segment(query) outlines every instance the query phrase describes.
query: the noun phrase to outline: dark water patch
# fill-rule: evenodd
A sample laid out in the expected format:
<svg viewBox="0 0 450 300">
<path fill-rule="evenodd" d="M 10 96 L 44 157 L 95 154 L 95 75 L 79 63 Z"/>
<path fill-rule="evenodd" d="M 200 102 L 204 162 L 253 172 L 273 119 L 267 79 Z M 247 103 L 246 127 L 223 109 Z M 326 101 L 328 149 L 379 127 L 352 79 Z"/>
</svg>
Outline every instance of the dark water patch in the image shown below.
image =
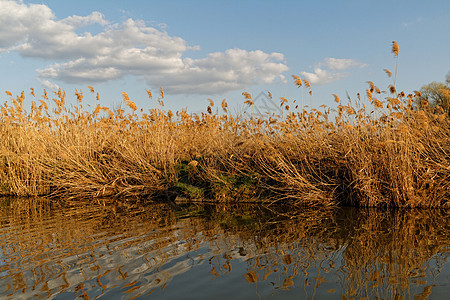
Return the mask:
<svg viewBox="0 0 450 300">
<path fill-rule="evenodd" d="M 110 299 L 135 298 L 178 299 L 256 299 L 274 297 L 278 299 L 377 298 L 444 298 L 450 286 L 450 214 L 444 210 L 394 210 L 345 208 L 327 209 L 305 209 L 293 217 L 287 218 L 257 205 L 213 205 L 185 204 L 175 207 L 163 204 L 139 205 L 122 205 L 82 204 L 71 207 L 53 207 L 45 203 L 13 203 L 0 207 L 0 297 L 15 298 L 27 298 L 38 297 L 62 299 L 106 297 Z"/>
</svg>

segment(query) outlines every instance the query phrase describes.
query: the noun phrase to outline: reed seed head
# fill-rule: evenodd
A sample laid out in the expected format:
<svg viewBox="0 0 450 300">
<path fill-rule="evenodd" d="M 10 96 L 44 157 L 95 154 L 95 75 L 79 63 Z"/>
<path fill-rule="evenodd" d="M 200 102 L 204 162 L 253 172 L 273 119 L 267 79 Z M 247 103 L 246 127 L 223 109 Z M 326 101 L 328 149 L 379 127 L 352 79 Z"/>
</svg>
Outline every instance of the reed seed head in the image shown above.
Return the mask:
<svg viewBox="0 0 450 300">
<path fill-rule="evenodd" d="M 334 96 L 335 102 L 339 103 L 340 101 L 340 100 L 337 94 L 331 94 Z"/>
<path fill-rule="evenodd" d="M 243 92 L 242 94 L 244 97 L 244 99 L 251 99 L 252 98 L 250 94 L 247 92 Z"/>
<path fill-rule="evenodd" d="M 385 73 L 389 76 L 387 77 L 391 77 L 392 76 L 392 72 L 390 70 L 386 69 L 384 69 Z"/>
<path fill-rule="evenodd" d="M 395 41 L 393 41 L 392 44 L 392 54 L 393 52 L 396 57 L 397 57 L 399 52 L 399 47 L 397 42 Z"/>
</svg>

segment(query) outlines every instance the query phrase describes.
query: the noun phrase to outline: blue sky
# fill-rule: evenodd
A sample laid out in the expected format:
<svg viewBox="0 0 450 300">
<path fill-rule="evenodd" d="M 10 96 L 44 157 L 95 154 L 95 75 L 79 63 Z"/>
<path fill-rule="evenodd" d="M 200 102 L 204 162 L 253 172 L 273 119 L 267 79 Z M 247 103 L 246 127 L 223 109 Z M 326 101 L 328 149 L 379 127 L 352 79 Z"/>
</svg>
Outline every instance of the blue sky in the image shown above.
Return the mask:
<svg viewBox="0 0 450 300">
<path fill-rule="evenodd" d="M 395 60 L 391 50 L 392 41 L 397 41 L 400 47 L 397 83 L 398 89 L 409 93 L 432 81 L 443 82 L 450 69 L 450 1 L 367 1 L 363 0 L 341 1 L 205 1 L 137 1 L 99 0 L 95 1 L 27 0 L 0 0 L 0 101 L 8 100 L 5 90 L 17 94 L 32 87 L 39 91 L 60 87 L 72 96 L 76 88 L 84 91 L 88 102 L 95 104 L 95 96 L 89 93 L 87 86 L 91 85 L 100 93 L 102 105 L 117 106 L 122 100 L 121 92 L 127 92 L 132 100 L 145 109 L 155 106 L 155 100 L 149 100 L 145 90 L 150 89 L 156 95 L 161 85 L 166 92 L 166 108 L 196 111 L 206 108 L 208 97 L 219 102 L 225 98 L 236 111 L 244 109 L 242 91 L 255 95 L 270 90 L 276 103 L 281 96 L 292 100 L 304 97 L 304 103 L 316 107 L 322 104 L 333 106 L 333 92 L 344 98 L 347 92 L 353 97 L 359 92 L 364 95 L 368 79 L 384 90 L 392 81 L 382 69 L 395 70 Z M 294 85 L 291 75 L 297 75 L 311 82 L 313 94 L 312 99 Z"/>
</svg>

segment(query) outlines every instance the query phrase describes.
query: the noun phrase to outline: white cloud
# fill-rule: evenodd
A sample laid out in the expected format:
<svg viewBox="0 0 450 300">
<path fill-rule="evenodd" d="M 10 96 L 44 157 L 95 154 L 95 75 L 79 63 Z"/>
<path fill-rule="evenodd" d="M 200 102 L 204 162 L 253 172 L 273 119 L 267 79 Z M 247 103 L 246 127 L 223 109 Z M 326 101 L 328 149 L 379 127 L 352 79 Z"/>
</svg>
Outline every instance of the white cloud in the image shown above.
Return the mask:
<svg viewBox="0 0 450 300">
<path fill-rule="evenodd" d="M 52 82 L 51 82 L 48 80 L 39 79 L 39 80 L 44 87 L 44 88 L 54 91 L 59 89 L 59 86 L 56 84 Z"/>
<path fill-rule="evenodd" d="M 162 29 L 147 26 L 143 21 L 129 19 L 121 24 L 110 24 L 100 12 L 94 12 L 85 17 L 76 15 L 58 20 L 49 7 L 43 5 L 31 4 L 10 0 L 0 0 L 0 50 L 16 51 L 22 56 L 46 59 L 54 63 L 38 71 L 39 78 L 44 82 L 57 80 L 68 83 L 86 83 L 103 82 L 122 78 L 127 75 L 133 75 L 144 79 L 153 87 L 163 86 L 168 93 L 184 93 L 209 94 L 244 88 L 249 85 L 257 83 L 270 83 L 278 79 L 283 79 L 282 73 L 288 70 L 282 54 L 238 49 L 230 49 L 223 52 L 210 53 L 205 58 L 193 59 L 182 55 L 188 50 L 198 50 L 199 46 L 191 47 L 182 38 L 171 36 Z M 97 34 L 86 32 L 79 35 L 80 28 L 97 23 L 103 29 Z"/>
<path fill-rule="evenodd" d="M 405 28 L 407 27 L 421 23 L 423 19 L 422 17 L 418 17 L 417 19 L 409 22 L 404 22 L 403 25 Z"/>
<path fill-rule="evenodd" d="M 317 63 L 313 73 L 307 72 L 300 72 L 301 76 L 308 80 L 311 84 L 322 85 L 335 81 L 342 79 L 350 75 L 348 72 L 335 72 L 337 71 L 341 71 L 357 67 L 362 68 L 369 66 L 353 59 L 326 58 L 322 62 Z"/>
<path fill-rule="evenodd" d="M 185 92 L 193 94 L 197 94 L 200 90 L 209 93 L 219 93 L 231 90 L 242 89 L 250 85 L 260 83 L 270 83 L 278 79 L 282 79 L 281 73 L 288 70 L 287 66 L 282 63 L 284 57 L 279 53 L 274 53 L 268 54 L 259 50 L 255 51 L 248 51 L 240 49 L 230 49 L 224 52 L 210 53 L 206 58 L 200 59 L 192 59 L 188 58 L 182 60 L 183 64 L 179 69 L 175 70 L 177 76 L 172 76 L 172 74 L 165 74 L 159 75 L 149 74 L 145 76 L 148 82 L 153 82 L 158 86 L 164 86 L 164 83 L 169 84 L 168 92 L 177 93 Z M 197 78 L 197 85 L 192 84 L 192 78 Z"/>
<path fill-rule="evenodd" d="M 105 20 L 103 15 L 98 12 L 94 12 L 89 15 L 90 16 L 84 17 L 75 15 L 61 20 L 61 23 L 69 25 L 75 28 L 77 28 L 94 24 L 106 25 L 110 23 L 109 22 Z"/>
<path fill-rule="evenodd" d="M 343 70 L 348 69 L 354 67 L 358 67 L 363 68 L 361 67 L 366 67 L 367 65 L 357 61 L 358 60 L 350 59 L 329 58 L 326 58 L 319 64 L 327 67 L 331 70 Z"/>
<path fill-rule="evenodd" d="M 322 85 L 335 81 L 339 80 L 348 76 L 348 73 L 335 73 L 324 70 L 320 68 L 315 68 L 313 73 L 303 72 L 299 73 L 307 80 L 312 84 L 321 85 Z"/>
<path fill-rule="evenodd" d="M 31 32 L 43 27 L 54 19 L 54 15 L 48 7 L 44 5 L 38 5 L 34 4 L 27 6 L 20 2 L 5 0 L 0 0 L 0 48 L 5 48 L 13 46 L 17 43 L 26 40 Z"/>
</svg>

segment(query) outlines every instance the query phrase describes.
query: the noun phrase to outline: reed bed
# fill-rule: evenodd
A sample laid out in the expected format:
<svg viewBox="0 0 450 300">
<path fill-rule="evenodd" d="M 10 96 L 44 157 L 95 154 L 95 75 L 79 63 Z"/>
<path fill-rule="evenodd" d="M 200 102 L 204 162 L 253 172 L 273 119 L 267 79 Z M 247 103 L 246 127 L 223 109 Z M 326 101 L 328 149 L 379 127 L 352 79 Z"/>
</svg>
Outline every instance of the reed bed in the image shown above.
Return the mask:
<svg viewBox="0 0 450 300">
<path fill-rule="evenodd" d="M 205 111 L 199 114 L 182 111 L 173 112 L 164 108 L 164 92 L 162 88 L 156 100 L 158 107 L 144 112 L 123 92 L 124 108 L 116 109 L 101 106 L 98 93 L 95 109 L 91 109 L 83 101 L 83 92 L 77 90 L 75 94 L 77 101 L 71 104 L 66 103 L 66 92 L 61 90 L 39 96 L 31 88 L 31 108 L 24 108 L 25 92 L 15 97 L 6 90 L 7 99 L 0 109 L 0 195 L 43 196 L 56 199 L 72 200 L 111 197 L 119 201 L 134 199 L 163 199 L 174 200 L 177 196 L 194 200 L 206 200 L 223 202 L 252 201 L 285 204 L 297 207 L 347 205 L 369 207 L 450 207 L 450 114 L 441 107 L 431 107 L 425 103 L 415 105 L 420 99 L 419 93 L 410 94 L 398 93 L 393 84 L 384 93 L 370 81 L 365 95 L 347 99 L 345 105 L 335 94 L 336 106 L 306 110 L 285 98 L 279 98 L 284 114 L 246 117 L 231 114 L 225 100 L 218 106 L 211 99 Z M 308 82 L 293 75 L 295 84 L 301 88 L 311 88 Z M 254 105 L 251 94 L 243 93 L 246 105 Z M 90 92 L 95 93 L 94 88 L 89 86 Z"/>
</svg>

